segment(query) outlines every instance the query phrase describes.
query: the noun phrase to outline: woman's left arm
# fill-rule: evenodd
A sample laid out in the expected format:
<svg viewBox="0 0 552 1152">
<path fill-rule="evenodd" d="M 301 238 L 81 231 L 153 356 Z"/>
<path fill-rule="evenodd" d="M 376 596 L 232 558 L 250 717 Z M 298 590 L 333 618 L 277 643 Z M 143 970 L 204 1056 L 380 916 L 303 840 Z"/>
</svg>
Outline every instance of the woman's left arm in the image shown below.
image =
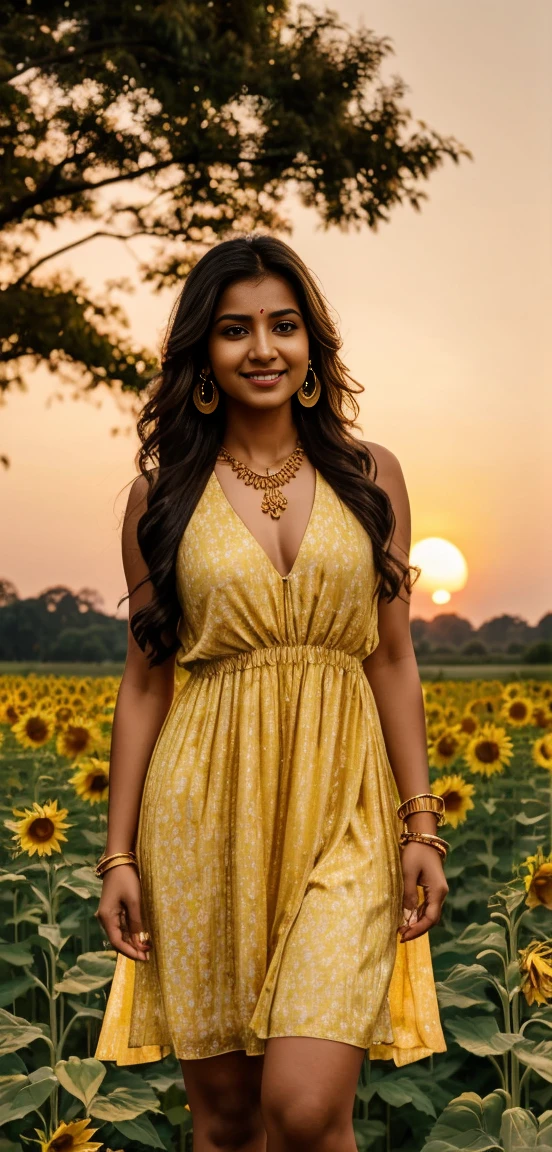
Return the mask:
<svg viewBox="0 0 552 1152">
<path fill-rule="evenodd" d="M 373 693 L 379 715 L 387 752 L 401 802 L 415 795 L 430 791 L 425 715 L 421 683 L 410 631 L 410 598 L 403 585 L 398 596 L 390 603 L 380 597 L 378 609 L 378 646 L 362 664 Z M 404 891 L 403 903 L 406 914 L 411 913 L 408 923 L 400 928 L 402 942 L 420 936 L 439 921 L 448 888 L 440 855 L 431 845 L 410 841 L 401 851 Z M 376 484 L 387 492 L 397 520 L 389 551 L 405 564 L 409 563 L 411 540 L 411 521 L 409 499 L 400 463 L 392 452 L 378 444 L 366 443 L 377 462 Z M 421 812 L 408 817 L 408 830 L 436 834 L 438 817 L 431 812 Z M 424 887 L 424 901 L 418 909 L 417 885 Z"/>
</svg>

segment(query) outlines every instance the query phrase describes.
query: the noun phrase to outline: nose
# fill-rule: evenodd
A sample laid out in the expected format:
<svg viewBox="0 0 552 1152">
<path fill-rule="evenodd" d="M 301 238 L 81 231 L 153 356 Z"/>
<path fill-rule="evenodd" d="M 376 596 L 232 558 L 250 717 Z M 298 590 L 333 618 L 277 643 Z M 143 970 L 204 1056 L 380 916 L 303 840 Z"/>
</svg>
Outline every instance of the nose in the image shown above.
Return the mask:
<svg viewBox="0 0 552 1152">
<path fill-rule="evenodd" d="M 251 346 L 248 353 L 248 360 L 266 363 L 276 358 L 278 354 L 272 339 L 272 334 L 268 325 L 263 324 L 259 324 L 255 329 L 252 339 Z"/>
</svg>

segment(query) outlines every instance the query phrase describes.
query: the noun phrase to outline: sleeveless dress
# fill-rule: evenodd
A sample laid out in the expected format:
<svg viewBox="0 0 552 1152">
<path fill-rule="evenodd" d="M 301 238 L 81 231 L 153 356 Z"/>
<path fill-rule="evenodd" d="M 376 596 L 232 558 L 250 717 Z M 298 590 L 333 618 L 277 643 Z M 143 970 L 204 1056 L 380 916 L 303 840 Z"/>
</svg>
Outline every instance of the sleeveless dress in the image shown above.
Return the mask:
<svg viewBox="0 0 552 1152">
<path fill-rule="evenodd" d="M 375 701 L 361 662 L 377 647 L 377 581 L 369 535 L 318 470 L 309 523 L 290 574 L 283 578 L 230 503 L 213 470 L 179 544 L 176 572 L 181 615 L 176 668 L 185 669 L 153 750 L 144 785 L 135 847 L 141 874 L 144 925 L 154 941 L 149 963 L 137 962 L 119 954 L 95 1055 L 122 1065 L 157 1060 L 171 1052 L 181 1059 L 203 1058 L 242 1048 L 249 1055 L 263 1054 L 268 1036 L 309 1036 L 347 1042 L 400 1066 L 446 1049 L 438 1009 L 428 934 L 403 944 L 397 934 L 403 907 L 396 791 Z"/>
</svg>

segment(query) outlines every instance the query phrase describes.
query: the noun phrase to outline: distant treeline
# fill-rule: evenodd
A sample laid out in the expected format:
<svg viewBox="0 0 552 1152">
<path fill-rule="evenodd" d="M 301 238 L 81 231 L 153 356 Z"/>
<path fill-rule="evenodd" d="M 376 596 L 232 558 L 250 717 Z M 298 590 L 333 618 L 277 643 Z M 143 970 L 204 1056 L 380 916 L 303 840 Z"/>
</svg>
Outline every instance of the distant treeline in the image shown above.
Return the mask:
<svg viewBox="0 0 552 1152">
<path fill-rule="evenodd" d="M 21 599 L 11 582 L 0 580 L 0 661 L 77 662 L 125 661 L 128 621 L 110 616 L 101 611 L 101 597 L 95 590 L 85 588 L 76 593 L 64 586 L 50 587 L 34 598 Z M 463 663 L 470 664 L 503 663 L 552 664 L 552 611 L 532 627 L 519 616 L 503 615 L 492 618 L 476 629 L 468 620 L 453 613 L 441 613 L 429 622 L 416 617 L 411 620 L 411 632 L 417 657 L 420 663 Z"/>
</svg>

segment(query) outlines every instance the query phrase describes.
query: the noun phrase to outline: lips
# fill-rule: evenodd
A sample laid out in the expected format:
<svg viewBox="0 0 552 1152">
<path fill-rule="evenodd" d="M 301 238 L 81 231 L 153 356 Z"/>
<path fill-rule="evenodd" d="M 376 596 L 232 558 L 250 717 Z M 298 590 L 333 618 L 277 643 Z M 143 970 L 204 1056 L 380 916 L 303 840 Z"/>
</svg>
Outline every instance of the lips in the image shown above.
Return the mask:
<svg viewBox="0 0 552 1152">
<path fill-rule="evenodd" d="M 265 372 L 241 373 L 245 378 L 256 384 L 273 384 L 282 378 L 286 371 L 285 369 L 278 372 Z"/>
</svg>

